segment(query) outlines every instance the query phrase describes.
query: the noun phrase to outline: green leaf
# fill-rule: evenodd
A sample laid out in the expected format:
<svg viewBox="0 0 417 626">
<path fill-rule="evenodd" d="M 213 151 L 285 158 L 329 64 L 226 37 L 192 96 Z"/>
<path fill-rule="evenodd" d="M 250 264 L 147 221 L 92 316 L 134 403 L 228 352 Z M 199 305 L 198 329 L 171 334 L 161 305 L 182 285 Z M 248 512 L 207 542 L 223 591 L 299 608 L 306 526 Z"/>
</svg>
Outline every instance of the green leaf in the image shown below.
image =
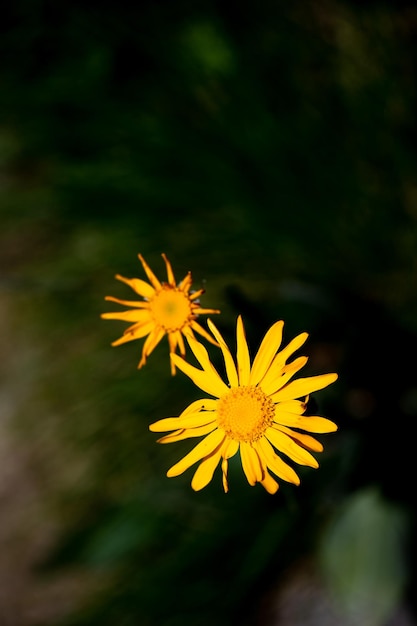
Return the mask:
<svg viewBox="0 0 417 626">
<path fill-rule="evenodd" d="M 322 569 L 330 590 L 341 611 L 355 623 L 365 623 L 369 626 L 379 625 L 385 621 L 399 603 L 407 577 L 405 551 L 405 541 L 407 533 L 407 517 L 401 509 L 384 500 L 376 488 L 370 488 L 358 492 L 349 498 L 341 509 L 335 516 L 326 532 L 321 547 L 319 556 Z"/>
</svg>

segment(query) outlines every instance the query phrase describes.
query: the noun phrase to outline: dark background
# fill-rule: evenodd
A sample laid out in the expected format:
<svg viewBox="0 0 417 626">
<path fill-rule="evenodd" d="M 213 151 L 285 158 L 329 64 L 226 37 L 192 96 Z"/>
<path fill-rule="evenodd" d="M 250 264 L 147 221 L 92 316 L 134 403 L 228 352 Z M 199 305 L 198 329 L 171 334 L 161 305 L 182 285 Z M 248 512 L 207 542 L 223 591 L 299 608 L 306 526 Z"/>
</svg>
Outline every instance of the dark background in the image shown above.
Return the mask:
<svg viewBox="0 0 417 626">
<path fill-rule="evenodd" d="M 416 351 L 417 345 L 416 10 L 411 3 L 309 1 L 301 3 L 258 2 L 58 2 L 18 0 L 2 9 L 0 47 L 0 166 L 1 349 L 0 486 L 0 622 L 2 626 L 143 626 L 316 625 L 415 626 L 415 450 L 413 428 L 417 413 Z M 270 324 L 284 318 L 286 341 L 301 331 L 309 331 L 307 375 L 338 371 L 338 382 L 315 395 L 318 412 L 339 423 L 338 433 L 319 436 L 325 447 L 318 470 L 300 468 L 301 487 L 282 483 L 275 497 L 247 484 L 238 465 L 232 465 L 229 494 L 222 493 L 220 472 L 200 494 L 189 488 L 192 472 L 167 480 L 165 472 L 190 445 L 158 446 L 148 424 L 181 411 L 200 393 L 182 373 L 170 378 L 166 339 L 157 347 L 144 369 L 137 371 L 142 341 L 111 349 L 125 324 L 100 320 L 100 313 L 111 309 L 103 296 L 133 297 L 129 289 L 113 280 L 116 273 L 143 278 L 139 251 L 162 280 L 166 272 L 160 254 L 165 251 L 179 280 L 191 269 L 195 288 L 207 288 L 201 305 L 223 310 L 216 322 L 233 349 L 236 315 L 243 314 L 252 355 Z"/>
</svg>

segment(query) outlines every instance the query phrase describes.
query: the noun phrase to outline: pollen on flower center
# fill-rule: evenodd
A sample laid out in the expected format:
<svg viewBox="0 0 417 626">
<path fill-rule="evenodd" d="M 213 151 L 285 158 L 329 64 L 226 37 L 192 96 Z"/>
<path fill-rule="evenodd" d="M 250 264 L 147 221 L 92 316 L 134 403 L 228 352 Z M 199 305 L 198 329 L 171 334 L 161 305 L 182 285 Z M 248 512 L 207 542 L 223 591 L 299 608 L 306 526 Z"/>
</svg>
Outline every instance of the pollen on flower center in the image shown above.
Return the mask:
<svg viewBox="0 0 417 626">
<path fill-rule="evenodd" d="M 223 429 L 230 438 L 240 441 L 251 442 L 255 441 L 260 438 L 268 427 L 272 424 L 275 412 L 275 406 L 273 402 L 260 388 L 253 386 L 245 386 L 241 387 L 232 388 L 228 393 L 219 399 L 217 410 L 217 418 L 218 426 Z"/>
<path fill-rule="evenodd" d="M 182 329 L 184 325 L 188 323 L 192 314 L 191 302 L 187 295 L 174 287 L 166 284 L 155 295 L 149 303 L 149 308 L 156 323 L 166 331 L 170 332 Z"/>
</svg>

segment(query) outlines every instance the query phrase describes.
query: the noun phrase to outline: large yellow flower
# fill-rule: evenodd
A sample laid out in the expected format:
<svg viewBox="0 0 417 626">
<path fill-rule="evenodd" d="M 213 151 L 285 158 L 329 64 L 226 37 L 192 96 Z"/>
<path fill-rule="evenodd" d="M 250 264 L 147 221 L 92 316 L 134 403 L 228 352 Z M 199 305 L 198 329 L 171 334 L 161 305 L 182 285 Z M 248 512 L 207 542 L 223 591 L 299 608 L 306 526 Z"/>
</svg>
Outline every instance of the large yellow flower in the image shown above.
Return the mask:
<svg viewBox="0 0 417 626">
<path fill-rule="evenodd" d="M 240 316 L 237 321 L 237 366 L 221 334 L 209 319 L 208 324 L 223 353 L 228 384 L 224 382 L 210 361 L 207 351 L 195 338 L 186 336 L 189 344 L 202 369 L 194 367 L 176 354 L 170 355 L 173 362 L 205 392 L 214 397 L 195 401 L 179 416 L 160 420 L 149 426 L 152 432 L 175 431 L 157 440 L 162 444 L 200 436 L 205 436 L 185 457 L 168 470 L 167 477 L 178 476 L 195 463 L 200 462 L 191 482 L 192 488 L 197 491 L 205 487 L 212 479 L 215 470 L 221 460 L 224 491 L 228 491 L 227 472 L 229 459 L 239 451 L 244 472 L 250 485 L 260 482 L 269 493 L 275 493 L 279 485 L 269 471 L 281 479 L 298 485 L 300 481 L 296 473 L 281 456 L 303 465 L 318 468 L 318 463 L 310 451 L 319 452 L 323 450 L 323 445 L 310 435 L 300 432 L 325 433 L 337 430 L 336 424 L 324 417 L 304 415 L 309 393 L 325 388 L 337 379 L 337 374 L 331 373 L 289 381 L 307 363 L 307 357 L 301 356 L 287 364 L 287 359 L 304 343 L 308 335 L 303 333 L 294 338 L 285 348 L 278 352 L 282 339 L 283 321 L 277 322 L 267 331 L 251 367 L 250 358 L 242 320 Z"/>
<path fill-rule="evenodd" d="M 140 253 L 138 257 L 151 284 L 137 278 L 128 279 L 116 274 L 117 279 L 129 285 L 144 300 L 138 301 L 128 301 L 108 296 L 106 300 L 134 308 L 129 310 L 101 314 L 103 319 L 116 319 L 134 323 L 124 331 L 122 336 L 110 345 L 115 346 L 147 336 L 143 346 L 141 359 L 137 368 L 144 366 L 147 358 L 165 335 L 167 335 L 171 355 L 175 352 L 178 346 L 181 354 L 185 356 L 185 348 L 183 335 L 187 334 L 193 337 L 193 331 L 195 331 L 217 346 L 217 343 L 211 336 L 196 320 L 198 314 L 218 314 L 219 310 L 201 308 L 198 298 L 204 293 L 203 289 L 191 292 L 192 279 L 190 271 L 177 286 L 171 265 L 165 254 L 161 254 L 166 264 L 167 282 L 160 282 L 145 261 Z M 171 372 L 175 375 L 175 362 L 171 360 Z"/>
</svg>

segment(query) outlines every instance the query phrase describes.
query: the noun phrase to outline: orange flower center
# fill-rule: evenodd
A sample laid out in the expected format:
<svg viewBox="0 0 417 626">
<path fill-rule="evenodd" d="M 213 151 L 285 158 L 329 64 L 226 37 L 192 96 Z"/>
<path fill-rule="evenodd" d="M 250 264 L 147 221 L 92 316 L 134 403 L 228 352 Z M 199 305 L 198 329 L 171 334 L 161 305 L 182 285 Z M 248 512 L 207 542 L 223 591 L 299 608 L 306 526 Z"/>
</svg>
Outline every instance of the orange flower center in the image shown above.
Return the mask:
<svg viewBox="0 0 417 626">
<path fill-rule="evenodd" d="M 170 285 L 164 284 L 161 290 L 149 301 L 149 308 L 156 323 L 167 332 L 173 332 L 182 329 L 184 326 L 189 325 L 192 314 L 191 302 L 185 293 Z"/>
<path fill-rule="evenodd" d="M 232 388 L 229 392 L 219 399 L 217 410 L 217 418 L 218 426 L 223 429 L 230 438 L 238 441 L 251 442 L 258 440 L 264 433 L 267 428 L 272 425 L 275 413 L 275 406 L 273 402 L 259 387 L 251 386 L 240 387 Z"/>
</svg>

